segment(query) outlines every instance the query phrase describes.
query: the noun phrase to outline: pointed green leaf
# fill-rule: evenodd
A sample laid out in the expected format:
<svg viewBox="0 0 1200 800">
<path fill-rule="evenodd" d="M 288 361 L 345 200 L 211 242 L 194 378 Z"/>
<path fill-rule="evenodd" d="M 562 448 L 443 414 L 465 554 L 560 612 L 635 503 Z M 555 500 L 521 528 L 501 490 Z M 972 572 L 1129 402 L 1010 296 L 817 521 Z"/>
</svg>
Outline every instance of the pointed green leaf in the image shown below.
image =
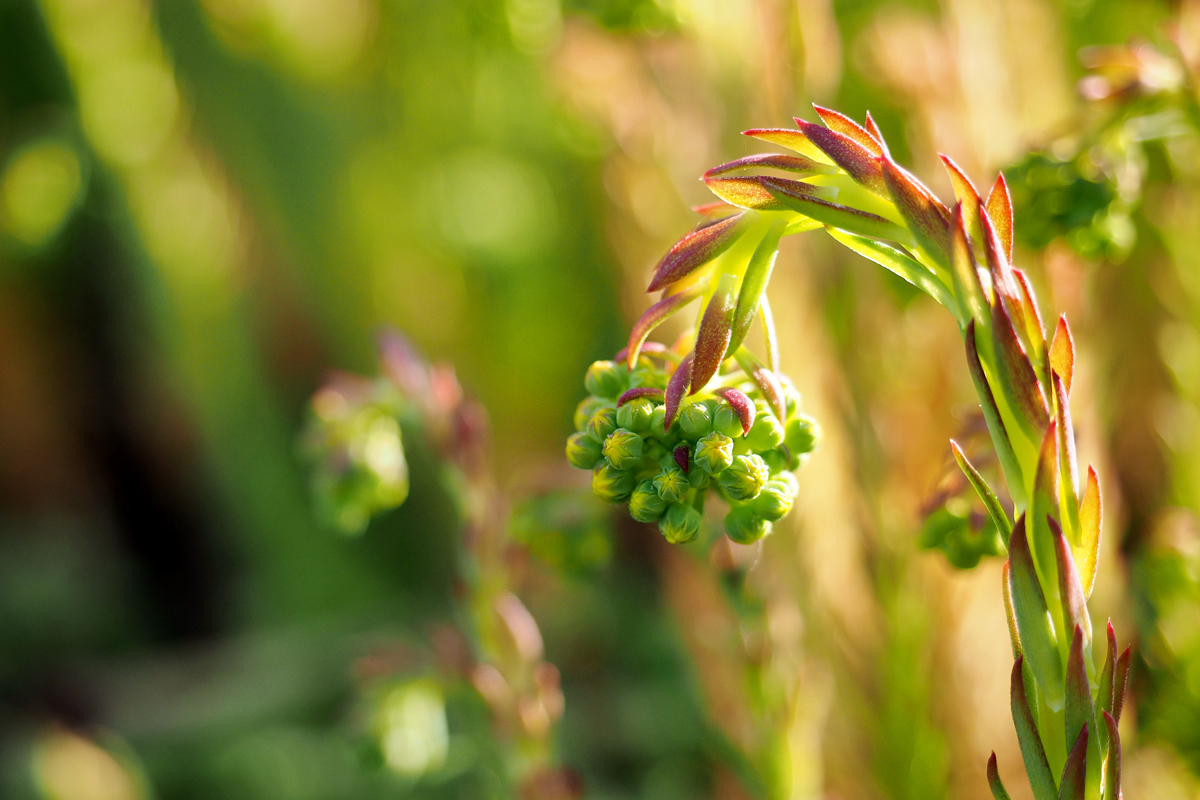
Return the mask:
<svg viewBox="0 0 1200 800">
<path fill-rule="evenodd" d="M 1121 744 L 1117 721 L 1112 715 L 1104 710 L 1103 715 L 1110 743 L 1106 762 L 1105 775 L 1104 800 L 1121 800 L 1122 796 L 1121 785 Z"/>
<path fill-rule="evenodd" d="M 990 755 L 987 765 L 987 775 L 988 781 L 994 800 L 1011 800 L 1010 796 L 1006 790 L 999 776 L 996 755 L 994 751 Z"/>
<path fill-rule="evenodd" d="M 890 271 L 930 296 L 959 319 L 961 324 L 965 324 L 965 314 L 961 309 L 961 305 L 941 280 L 924 266 L 896 247 L 835 228 L 827 227 L 829 234 L 845 246 Z"/>
<path fill-rule="evenodd" d="M 1064 384 L 1056 372 L 1051 372 L 1051 382 L 1053 387 L 1056 418 L 1059 482 L 1059 512 L 1072 546 L 1077 548 L 1082 546 L 1082 534 L 1079 507 L 1079 481 L 1074 437 L 1068 399 Z"/>
<path fill-rule="evenodd" d="M 1012 531 L 1012 526 L 998 498 L 979 473 L 966 457 L 961 448 L 955 441 L 951 439 L 950 443 L 953 454 L 958 465 L 974 488 L 990 515 L 998 531 Z"/>
<path fill-rule="evenodd" d="M 1083 633 L 1083 644 L 1089 654 L 1091 647 L 1091 623 L 1086 601 L 1071 552 L 1071 548 L 1058 524 L 1051 518 L 1048 522 L 1055 550 L 1059 590 L 1062 606 L 1062 612 L 1066 629 L 1079 628 Z"/>
<path fill-rule="evenodd" d="M 728 348 L 730 352 L 736 352 L 743 342 L 755 317 L 758 313 L 776 259 L 778 246 L 785 224 L 781 219 L 773 222 L 748 263 L 742 282 L 733 318 L 732 335 Z"/>
<path fill-rule="evenodd" d="M 1052 709 L 1061 709 L 1063 702 L 1063 664 L 1048 611 L 1048 606 L 1036 573 L 1030 552 L 1025 529 L 1025 516 L 1021 515 L 1013 528 L 1009 546 L 1009 578 L 1013 607 L 1021 645 L 1039 685 Z"/>
<path fill-rule="evenodd" d="M 1013 719 L 1027 773 L 1033 792 L 1035 800 L 1054 800 L 1058 796 L 1048 761 L 1031 712 L 1027 700 L 1022 669 L 1023 658 L 1017 658 L 1012 671 L 1010 695 Z"/>
<path fill-rule="evenodd" d="M 1081 625 L 1076 625 L 1073 633 L 1067 667 L 1065 722 L 1066 744 L 1074 743 L 1082 731 L 1097 730 L 1095 709 L 1089 683 L 1086 664 L 1085 643 L 1086 635 Z M 1099 797 L 1101 780 L 1100 736 L 1089 736 L 1086 747 L 1086 796 L 1092 798 Z"/>
<path fill-rule="evenodd" d="M 1072 746 L 1067 758 L 1058 795 L 1058 800 L 1085 800 L 1087 786 L 1086 765 L 1088 750 L 1089 731 L 1086 725 Z"/>
<path fill-rule="evenodd" d="M 1008 485 L 1009 492 L 1015 504 L 1019 507 L 1025 503 L 1025 489 L 1020 478 L 1022 474 L 1007 431 L 1002 419 L 980 360 L 976 338 L 975 323 L 972 319 L 968 324 L 965 333 L 965 348 L 969 369 L 995 449 Z"/>
<path fill-rule="evenodd" d="M 1030 442 L 1038 443 L 1049 419 L 1049 410 L 1034 368 L 1025 353 L 1016 335 L 1013 322 L 1005 305 L 997 292 L 991 306 L 993 343 L 996 359 L 997 376 L 1005 397 L 1024 435 Z"/>
<path fill-rule="evenodd" d="M 1023 654 L 1023 648 L 1021 642 L 1014 609 L 1012 593 L 1010 561 L 1006 560 L 1002 568 L 1002 592 L 1006 617 L 1014 659 L 1020 658 Z"/>
<path fill-rule="evenodd" d="M 1117 656 L 1115 634 L 1111 620 L 1107 624 L 1107 645 L 1105 663 L 1098 684 L 1096 700 L 1096 713 L 1107 712 L 1111 713 L 1114 701 L 1115 671 Z M 1106 729 L 1101 728 L 1101 748 L 1106 758 L 1110 742 Z"/>
<path fill-rule="evenodd" d="M 1057 514 L 1057 464 L 1056 423 L 1051 421 L 1042 440 L 1030 508 L 1030 523 L 1028 529 L 1029 544 L 1039 580 L 1044 592 L 1056 629 L 1061 630 L 1064 623 L 1057 571 L 1057 559 L 1054 539 L 1049 520 Z M 1064 634 L 1059 643 L 1064 659 L 1070 642 Z"/>
<path fill-rule="evenodd" d="M 1024 326 L 1020 333 L 1028 355 L 1040 377 L 1044 379 L 1048 377 L 1046 358 L 1046 346 L 1044 329 L 1032 287 L 1027 275 L 1021 270 L 1013 268 L 1012 272 L 1017 285 Z"/>
<path fill-rule="evenodd" d="M 991 314 L 989 301 L 990 285 L 985 288 L 969 242 L 963 210 L 962 202 L 955 204 L 952 212 L 951 229 L 952 273 L 956 297 L 960 303 L 980 325 L 987 325 Z M 966 321 L 960 321 L 961 326 Z"/>
<path fill-rule="evenodd" d="M 1128 685 L 1131 652 L 1128 646 L 1118 659 L 1114 679 L 1114 691 L 1113 716 L 1118 723 L 1123 709 L 1124 700 Z"/>
</svg>

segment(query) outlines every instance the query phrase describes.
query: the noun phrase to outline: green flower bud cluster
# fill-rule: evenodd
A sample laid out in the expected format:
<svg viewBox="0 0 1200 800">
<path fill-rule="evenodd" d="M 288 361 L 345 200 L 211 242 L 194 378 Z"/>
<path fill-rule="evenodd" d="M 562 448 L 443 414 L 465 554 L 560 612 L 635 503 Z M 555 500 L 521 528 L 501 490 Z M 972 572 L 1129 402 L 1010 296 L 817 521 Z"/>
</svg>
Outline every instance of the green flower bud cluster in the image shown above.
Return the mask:
<svg viewBox="0 0 1200 800">
<path fill-rule="evenodd" d="M 655 522 L 666 539 L 674 544 L 691 541 L 699 535 L 705 497 L 710 491 L 729 503 L 724 530 L 734 542 L 751 543 L 770 533 L 773 524 L 790 512 L 799 487 L 793 472 L 818 443 L 819 431 L 814 421 L 799 411 L 799 395 L 785 383 L 785 420 L 778 419 L 756 384 L 734 375 L 725 385 L 744 395 L 741 412 L 718 394 L 703 392 L 684 398 L 670 426 L 666 426 L 666 410 L 663 392 L 670 377 L 669 362 L 664 368 L 643 354 L 633 371 L 621 362 L 597 361 L 588 369 L 584 384 L 590 395 L 579 404 L 574 417 L 575 432 L 567 440 L 566 455 L 571 466 L 592 471 L 592 492 L 608 502 L 626 504 L 633 519 L 645 523 Z"/>
</svg>

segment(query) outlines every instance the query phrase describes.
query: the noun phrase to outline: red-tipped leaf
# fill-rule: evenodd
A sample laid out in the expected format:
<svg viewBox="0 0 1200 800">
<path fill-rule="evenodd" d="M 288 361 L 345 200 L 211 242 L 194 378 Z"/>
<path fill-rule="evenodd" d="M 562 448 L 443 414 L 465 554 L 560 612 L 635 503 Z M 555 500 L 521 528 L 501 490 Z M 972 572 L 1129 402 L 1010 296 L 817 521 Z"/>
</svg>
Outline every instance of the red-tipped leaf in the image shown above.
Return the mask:
<svg viewBox="0 0 1200 800">
<path fill-rule="evenodd" d="M 650 333 L 665 320 L 701 295 L 706 287 L 708 280 L 703 280 L 682 291 L 664 298 L 650 307 L 632 327 L 625 353 L 625 359 L 629 369 L 633 369 Z"/>
<path fill-rule="evenodd" d="M 746 394 L 735 388 L 720 388 L 715 391 L 732 409 L 738 418 L 743 430 L 743 435 L 747 435 L 754 424 L 756 412 L 756 407 Z"/>
<path fill-rule="evenodd" d="M 885 156 L 890 156 L 889 150 L 885 139 L 870 112 L 868 111 L 865 116 L 865 121 L 864 126 L 867 131 L 877 143 Z"/>
<path fill-rule="evenodd" d="M 989 287 L 985 288 L 969 242 L 963 203 L 959 202 L 954 206 L 951 222 L 951 260 L 953 280 L 957 299 L 964 306 L 968 316 L 982 326 L 988 324 L 991 312 L 988 294 Z M 959 322 L 965 326 L 965 319 Z"/>
<path fill-rule="evenodd" d="M 795 122 L 807 139 L 819 148 L 854 180 L 869 190 L 883 197 L 887 197 L 887 189 L 883 179 L 880 157 L 847 135 L 797 118 Z"/>
<path fill-rule="evenodd" d="M 909 232 L 900 226 L 880 216 L 818 198 L 806 193 L 796 193 L 785 183 L 763 176 L 761 182 L 784 206 L 819 223 L 870 238 L 896 241 L 904 244 L 913 242 Z"/>
<path fill-rule="evenodd" d="M 1085 800 L 1087 784 L 1087 759 L 1089 747 L 1089 731 L 1086 725 L 1074 741 L 1067 758 L 1064 769 L 1058 795 L 1058 800 Z"/>
<path fill-rule="evenodd" d="M 760 128 L 743 131 L 743 135 L 782 146 L 808 157 L 818 162 L 833 165 L 834 163 L 824 152 L 807 138 L 803 132 L 794 129 L 780 128 Z"/>
<path fill-rule="evenodd" d="M 1086 601 L 1072 555 L 1070 546 L 1057 522 L 1050 518 L 1048 522 L 1054 542 L 1060 595 L 1064 620 L 1068 629 L 1074 627 L 1083 631 L 1084 647 L 1091 648 L 1091 623 Z"/>
<path fill-rule="evenodd" d="M 725 356 L 732 334 L 738 278 L 735 274 L 724 274 L 706 308 L 700 324 L 695 345 L 689 394 L 694 394 L 704 387 L 717 372 Z"/>
<path fill-rule="evenodd" d="M 993 299 L 991 307 L 993 345 L 996 357 L 996 366 L 1001 387 L 1019 426 L 1028 441 L 1037 443 L 1049 420 L 1049 409 L 1035 370 L 1017 337 L 1013 321 L 998 294 Z"/>
<path fill-rule="evenodd" d="M 617 405 L 619 407 L 635 399 L 642 398 L 649 398 L 653 400 L 662 400 L 665 394 L 664 390 L 652 387 L 635 387 L 626 391 L 619 397 Z"/>
<path fill-rule="evenodd" d="M 685 277 L 724 252 L 745 232 L 749 224 L 746 214 L 741 213 L 684 236 L 659 263 L 647 291 L 657 291 Z"/>
<path fill-rule="evenodd" d="M 680 363 L 669 380 L 665 392 L 664 402 L 665 408 L 664 428 L 669 429 L 674 421 L 691 380 L 693 354 L 689 353 Z"/>
<path fill-rule="evenodd" d="M 943 154 L 938 154 L 949 176 L 956 199 L 962 206 L 966 229 L 971 238 L 977 242 L 982 242 L 979 218 L 980 196 L 976 188 L 961 168 L 950 158 Z"/>
<path fill-rule="evenodd" d="M 965 334 L 965 348 L 969 369 L 994 446 L 1003 471 L 1006 476 L 1021 476 L 1019 463 L 1016 458 L 1013 447 L 979 357 L 975 329 L 975 323 L 972 319 L 968 324 Z M 1025 490 L 1019 479 L 1009 483 L 1009 492 L 1017 507 L 1025 503 Z"/>
<path fill-rule="evenodd" d="M 1078 624 L 1074 629 L 1069 652 L 1066 680 L 1067 685 L 1065 715 L 1066 745 L 1076 741 L 1080 732 L 1084 730 L 1097 731 L 1097 718 L 1089 683 L 1087 667 L 1086 633 Z M 1095 798 L 1100 795 L 1101 769 L 1100 735 L 1089 736 L 1086 748 L 1085 779 L 1086 797 Z"/>
<path fill-rule="evenodd" d="M 1040 582 L 1046 595 L 1046 600 L 1056 627 L 1062 631 L 1063 619 L 1054 538 L 1049 522 L 1050 518 L 1057 515 L 1057 453 L 1056 424 L 1052 421 L 1047 428 L 1041 443 L 1029 513 L 1030 521 L 1028 532 L 1030 546 Z M 1068 641 L 1064 637 L 1061 641 L 1064 658 Z"/>
<path fill-rule="evenodd" d="M 1131 655 L 1131 651 L 1128 646 L 1118 658 L 1114 678 L 1114 689 L 1113 716 L 1118 723 L 1123 709 L 1125 695 L 1128 687 L 1129 671 Z"/>
<path fill-rule="evenodd" d="M 1075 444 L 1068 399 L 1064 384 L 1058 374 L 1052 371 L 1051 378 L 1055 399 L 1059 477 L 1059 511 L 1072 545 L 1077 548 L 1082 545 L 1081 524 L 1079 509 L 1079 480 Z"/>
<path fill-rule="evenodd" d="M 1047 614 L 1048 608 L 1034 565 L 1026 535 L 1025 516 L 1021 515 L 1014 526 L 1009 544 L 1009 580 L 1013 607 L 1021 645 L 1038 684 L 1052 708 L 1061 708 L 1063 701 L 1063 665 L 1058 645 Z"/>
<path fill-rule="evenodd" d="M 864 128 L 847 116 L 831 109 L 826 108 L 813 104 L 814 109 L 826 127 L 850 138 L 874 156 L 882 155 L 882 148 L 877 140 Z"/>
<path fill-rule="evenodd" d="M 734 353 L 734 357 L 740 366 L 761 391 L 770 408 L 780 422 L 786 420 L 784 397 L 782 387 L 773 371 L 766 368 L 744 345 Z"/>
<path fill-rule="evenodd" d="M 763 185 L 764 176 L 741 176 L 739 177 L 713 177 L 704 179 L 706 186 L 726 203 L 745 209 L 767 211 L 781 211 L 789 209 Z M 809 196 L 818 199 L 830 201 L 836 197 L 836 190 L 829 187 L 821 187 L 799 181 L 774 176 L 773 181 L 780 185 L 786 186 L 791 193 Z"/>
<path fill-rule="evenodd" d="M 1057 793 L 1047 757 L 1028 703 L 1022 668 L 1023 658 L 1017 658 L 1014 664 L 1011 676 L 1010 694 L 1012 714 L 1025 767 L 1033 792 L 1035 800 L 1056 800 Z"/>
<path fill-rule="evenodd" d="M 994 800 L 1011 800 L 1010 796 L 1006 790 L 999 776 L 996 754 L 993 750 L 987 763 L 987 778 Z"/>
<path fill-rule="evenodd" d="M 837 172 L 837 167 L 801 156 L 768 153 L 751 155 L 722 164 L 707 171 L 704 175 L 705 179 L 721 176 L 742 169 L 752 168 L 759 169 L 766 168 L 803 174 L 833 174 Z"/>
<path fill-rule="evenodd" d="M 1122 796 L 1121 785 L 1121 744 L 1117 721 L 1108 711 L 1102 712 L 1109 741 L 1105 772 L 1105 782 L 1103 800 L 1121 800 Z"/>
<path fill-rule="evenodd" d="M 899 210 L 918 246 L 935 262 L 948 270 L 950 266 L 950 212 L 916 178 L 887 158 L 882 163 L 882 170 L 888 194 Z"/>
<path fill-rule="evenodd" d="M 996 230 L 999 240 L 1003 245 L 1007 260 L 1011 262 L 1013 255 L 1013 215 L 1011 199 L 1005 178 L 1003 174 L 999 174 L 985 203 L 987 211 Z"/>
</svg>

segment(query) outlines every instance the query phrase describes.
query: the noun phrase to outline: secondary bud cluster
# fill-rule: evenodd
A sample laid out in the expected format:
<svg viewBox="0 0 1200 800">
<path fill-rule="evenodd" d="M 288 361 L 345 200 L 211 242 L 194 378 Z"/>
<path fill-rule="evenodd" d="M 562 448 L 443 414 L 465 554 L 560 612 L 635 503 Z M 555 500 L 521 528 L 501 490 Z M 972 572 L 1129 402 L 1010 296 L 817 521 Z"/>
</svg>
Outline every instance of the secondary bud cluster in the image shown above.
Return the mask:
<svg viewBox="0 0 1200 800">
<path fill-rule="evenodd" d="M 789 513 L 799 487 L 792 472 L 815 446 L 819 433 L 815 421 L 799 412 L 800 396 L 788 383 L 783 386 L 784 419 L 780 420 L 756 384 L 739 371 L 717 376 L 716 387 L 685 397 L 669 417 L 665 391 L 673 373 L 680 368 L 668 352 L 655 358 L 642 354 L 631 369 L 624 363 L 598 360 L 588 369 L 584 383 L 590 395 L 578 405 L 574 420 L 576 432 L 567 440 L 566 455 L 573 467 L 591 470 L 593 493 L 610 502 L 627 504 L 631 517 L 640 522 L 656 522 L 667 541 L 680 544 L 695 539 L 700 531 L 704 498 L 710 490 L 730 504 L 724 523 L 726 534 L 737 543 L 751 543 L 770 533 L 773 523 Z"/>
</svg>

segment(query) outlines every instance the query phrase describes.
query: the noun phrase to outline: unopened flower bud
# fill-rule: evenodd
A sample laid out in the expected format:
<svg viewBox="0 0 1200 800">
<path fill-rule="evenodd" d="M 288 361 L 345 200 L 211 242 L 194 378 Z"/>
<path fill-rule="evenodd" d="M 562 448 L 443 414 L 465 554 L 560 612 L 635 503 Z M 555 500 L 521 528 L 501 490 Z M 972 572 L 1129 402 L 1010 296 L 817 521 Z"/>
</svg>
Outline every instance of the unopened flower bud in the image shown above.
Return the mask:
<svg viewBox="0 0 1200 800">
<path fill-rule="evenodd" d="M 733 440 L 723 433 L 713 432 L 702 438 L 697 442 L 694 453 L 694 461 L 702 469 L 711 475 L 716 475 L 730 466 L 734 458 L 733 445 Z"/>
<path fill-rule="evenodd" d="M 622 428 L 618 428 L 605 439 L 603 446 L 603 453 L 611 465 L 617 469 L 624 470 L 634 468 L 643 456 L 643 441 L 639 435 L 629 430 Z"/>
<path fill-rule="evenodd" d="M 682 501 L 690 488 L 688 477 L 682 470 L 675 466 L 667 466 L 653 480 L 654 487 L 662 499 L 669 503 L 677 503 Z"/>
<path fill-rule="evenodd" d="M 820 430 L 816 422 L 804 414 L 790 420 L 786 426 L 784 444 L 793 455 L 798 456 L 813 452 L 820 438 Z"/>
<path fill-rule="evenodd" d="M 669 431 L 664 427 L 665 421 L 665 406 L 659 405 L 653 409 L 650 424 L 648 430 L 649 435 L 654 437 L 666 445 L 678 439 L 678 422 L 673 423 Z"/>
<path fill-rule="evenodd" d="M 665 371 L 653 366 L 645 366 L 644 364 L 637 367 L 630 375 L 629 382 L 630 386 L 643 386 L 661 389 L 665 389 L 669 377 Z M 645 362 L 644 358 L 640 361 Z"/>
<path fill-rule="evenodd" d="M 733 541 L 740 544 L 750 544 L 761 539 L 771 531 L 771 523 L 759 516 L 749 505 L 740 505 L 732 508 L 727 514 L 724 520 L 724 526 L 727 536 Z"/>
<path fill-rule="evenodd" d="M 712 429 L 731 438 L 737 438 L 743 435 L 742 422 L 733 408 L 727 403 L 721 403 L 717 408 L 713 418 Z"/>
<path fill-rule="evenodd" d="M 746 438 L 750 449 L 756 452 L 762 452 L 776 449 L 784 440 L 784 427 L 773 414 L 765 414 L 757 417 L 753 426 Z"/>
<path fill-rule="evenodd" d="M 596 439 L 602 442 L 618 427 L 616 420 L 616 409 L 609 404 L 600 408 L 593 414 L 586 427 L 586 431 Z"/>
<path fill-rule="evenodd" d="M 685 543 L 695 539 L 699 532 L 701 524 L 701 513 L 687 504 L 675 503 L 668 508 L 664 516 L 659 522 L 659 529 L 668 542 L 675 543 Z"/>
<path fill-rule="evenodd" d="M 602 457 L 602 444 L 588 433 L 577 433 L 568 438 L 566 449 L 566 455 L 569 462 L 572 466 L 581 469 L 592 469 Z"/>
<path fill-rule="evenodd" d="M 646 523 L 658 521 L 666 510 L 667 504 L 659 495 L 655 488 L 653 480 L 645 480 L 638 484 L 630 496 L 629 505 L 630 514 L 636 521 Z"/>
<path fill-rule="evenodd" d="M 770 478 L 767 466 L 761 457 L 755 454 L 735 456 L 732 465 L 720 474 L 720 484 L 731 498 L 738 500 L 748 500 L 756 497 Z"/>
<path fill-rule="evenodd" d="M 711 431 L 712 417 L 711 412 L 707 404 L 702 402 L 692 402 L 679 412 L 678 424 L 685 437 L 693 441 L 706 435 Z"/>
<path fill-rule="evenodd" d="M 791 511 L 798 489 L 794 476 L 789 472 L 784 472 L 768 481 L 765 487 L 749 505 L 757 514 L 766 520 L 775 521 L 781 519 Z"/>
<path fill-rule="evenodd" d="M 588 368 L 585 378 L 585 387 L 590 394 L 598 397 L 614 399 L 620 395 L 625 387 L 625 371 L 618 365 L 611 361 L 604 360 L 595 362 Z"/>
<path fill-rule="evenodd" d="M 697 464 L 693 463 L 691 468 L 688 473 L 688 478 L 689 484 L 692 488 L 701 489 L 708 487 L 713 480 L 713 476 Z"/>
<path fill-rule="evenodd" d="M 626 470 L 618 470 L 608 463 L 602 461 L 593 471 L 592 488 L 595 495 L 609 502 L 622 502 L 628 498 L 633 490 L 635 481 L 633 472 Z"/>
<path fill-rule="evenodd" d="M 620 427 L 639 433 L 649 431 L 653 413 L 656 405 L 650 400 L 645 398 L 638 398 L 629 401 L 620 406 L 617 411 L 617 422 Z"/>
<path fill-rule="evenodd" d="M 584 431 L 595 412 L 603 407 L 611 405 L 611 402 L 600 398 L 589 396 L 579 403 L 575 411 L 573 420 L 576 431 Z"/>
</svg>

